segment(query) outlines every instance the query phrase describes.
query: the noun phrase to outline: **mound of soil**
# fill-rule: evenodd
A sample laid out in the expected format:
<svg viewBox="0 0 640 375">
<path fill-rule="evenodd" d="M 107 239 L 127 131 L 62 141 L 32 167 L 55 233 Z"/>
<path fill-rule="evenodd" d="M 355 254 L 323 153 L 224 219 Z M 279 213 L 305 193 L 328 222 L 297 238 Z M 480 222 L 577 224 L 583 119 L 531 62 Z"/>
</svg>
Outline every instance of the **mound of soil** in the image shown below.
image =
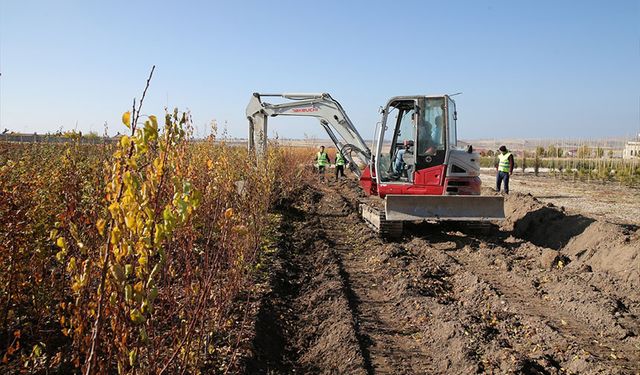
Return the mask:
<svg viewBox="0 0 640 375">
<path fill-rule="evenodd" d="M 567 214 L 564 209 L 556 207 L 552 204 L 544 204 L 529 194 L 516 193 L 507 196 L 505 200 L 506 219 L 501 226 L 504 231 L 511 231 L 513 235 L 539 246 L 559 251 L 557 260 L 565 259 L 564 264 L 572 262 L 572 266 L 587 270 L 607 272 L 623 283 L 627 284 L 636 291 L 640 286 L 640 230 L 631 224 L 627 226 L 600 221 L 578 214 Z"/>
<path fill-rule="evenodd" d="M 575 262 L 574 266 L 599 271 L 607 272 L 613 275 L 636 292 L 640 289 L 640 230 L 599 221 L 591 224 L 578 236 L 574 237 L 561 251 L 567 255 Z"/>
</svg>

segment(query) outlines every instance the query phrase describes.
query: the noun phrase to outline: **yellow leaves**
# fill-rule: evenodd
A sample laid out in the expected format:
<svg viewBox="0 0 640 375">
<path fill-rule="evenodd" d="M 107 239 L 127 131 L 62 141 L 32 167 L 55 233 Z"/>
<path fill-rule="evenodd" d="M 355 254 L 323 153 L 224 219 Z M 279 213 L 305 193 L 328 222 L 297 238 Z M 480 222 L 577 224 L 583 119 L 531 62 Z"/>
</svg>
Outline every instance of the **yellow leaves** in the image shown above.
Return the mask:
<svg viewBox="0 0 640 375">
<path fill-rule="evenodd" d="M 137 357 L 137 348 L 133 348 L 129 353 L 129 364 L 132 368 L 135 365 Z M 132 319 L 133 321 L 133 318 Z"/>
<path fill-rule="evenodd" d="M 103 343 L 127 371 L 127 355 L 131 366 L 138 367 L 150 362 L 149 352 L 142 349 L 150 337 L 158 337 L 158 326 L 143 324 L 157 314 L 171 314 L 164 307 L 175 308 L 173 298 L 163 300 L 162 311 L 154 311 L 159 298 L 159 280 L 188 284 L 195 293 L 204 293 L 192 280 L 202 274 L 203 264 L 196 264 L 194 273 L 183 278 L 184 269 L 173 250 L 184 245 L 184 251 L 202 252 L 201 233 L 207 229 L 218 230 L 218 222 L 203 222 L 230 220 L 224 223 L 224 231 L 233 230 L 239 237 L 248 233 L 247 226 L 239 225 L 243 216 L 218 204 L 235 205 L 236 200 L 228 194 L 232 185 L 224 180 L 234 159 L 231 155 L 217 155 L 217 151 L 208 149 L 200 154 L 192 154 L 192 143 L 183 143 L 182 139 L 187 136 L 180 122 L 189 122 L 188 116 L 169 115 L 168 124 L 159 129 L 158 118 L 151 116 L 142 124 L 142 119 L 135 124 L 132 113 L 122 113 L 122 122 L 131 129 L 138 125 L 136 132 L 120 138 L 117 144 L 111 145 L 113 154 L 96 164 L 97 177 L 83 182 L 95 199 L 79 205 L 75 212 L 62 212 L 66 217 L 55 217 L 61 224 L 49 233 L 50 244 L 55 243 L 68 273 L 64 290 L 71 296 L 63 296 L 73 306 L 62 310 L 65 316 L 61 327 L 77 347 L 88 347 L 86 340 L 94 317 L 98 314 L 98 302 L 103 292 L 104 300 L 105 328 L 113 332 L 113 340 Z M 211 195 L 203 197 L 198 189 L 204 190 L 209 181 L 218 186 L 215 206 L 210 203 Z M 106 250 L 110 254 L 105 287 L 99 291 L 100 279 Z M 195 217 L 199 202 L 206 200 L 208 205 L 202 217 Z M 207 178 L 199 179 L 198 173 L 207 168 L 215 170 Z M 96 213 L 101 217 L 93 222 L 94 228 L 90 219 Z M 70 226 L 74 221 L 77 225 L 77 234 Z M 92 210 L 87 214 L 79 211 L 86 207 Z M 220 180 L 216 182 L 210 181 L 214 174 Z M 67 175 L 59 174 L 61 181 Z M 68 157 L 74 161 L 72 152 Z"/>
<path fill-rule="evenodd" d="M 83 286 L 82 282 L 78 280 L 77 280 L 73 282 L 71 287 L 72 291 L 76 293 L 80 291 L 80 290 Z"/>
<path fill-rule="evenodd" d="M 164 210 L 163 211 L 163 216 L 164 226 L 168 228 L 172 228 L 175 221 L 175 218 L 172 211 L 170 206 L 166 206 Z"/>
<path fill-rule="evenodd" d="M 151 122 L 152 126 L 156 127 L 157 129 L 158 125 L 157 118 L 155 115 L 151 115 L 150 114 L 149 119 Z"/>
<path fill-rule="evenodd" d="M 125 277 L 130 277 L 133 273 L 133 265 L 130 264 L 126 264 L 125 267 Z"/>
<path fill-rule="evenodd" d="M 56 245 L 60 248 L 64 250 L 66 247 L 65 239 L 63 237 L 59 237 L 56 241 Z"/>
<path fill-rule="evenodd" d="M 248 228 L 244 225 L 237 225 L 232 228 L 232 232 L 233 232 L 239 235 L 239 236 L 243 236 L 247 234 L 248 232 Z"/>
<path fill-rule="evenodd" d="M 148 263 L 148 259 L 147 255 L 144 254 L 139 257 L 138 262 L 141 266 L 145 267 Z"/>
<path fill-rule="evenodd" d="M 111 273 L 115 280 L 119 282 L 123 282 L 125 278 L 125 276 L 123 268 L 120 264 L 116 263 L 114 263 L 110 268 Z"/>
<path fill-rule="evenodd" d="M 142 313 L 136 308 L 137 309 L 133 309 L 130 313 L 130 318 L 134 323 L 139 324 L 144 323 L 146 320 Z"/>
<path fill-rule="evenodd" d="M 114 226 L 112 230 L 111 231 L 110 242 L 112 245 L 116 245 L 119 243 L 121 236 L 121 232 L 119 228 L 120 227 Z"/>
<path fill-rule="evenodd" d="M 67 253 L 65 250 L 62 250 L 56 253 L 56 258 L 58 261 L 58 262 L 62 263 Z"/>
<path fill-rule="evenodd" d="M 135 215 L 130 213 L 125 216 L 125 224 L 127 228 L 133 231 L 135 231 L 136 227 L 137 227 L 136 222 L 136 217 L 134 216 Z"/>
<path fill-rule="evenodd" d="M 130 128 L 131 124 L 131 114 L 128 110 L 127 112 L 124 112 L 122 116 L 122 121 L 125 126 L 127 126 L 127 128 Z"/>
<path fill-rule="evenodd" d="M 131 285 L 127 284 L 124 289 L 124 291 L 125 301 L 130 302 L 132 301 L 133 295 L 133 289 Z"/>
<path fill-rule="evenodd" d="M 75 257 L 71 257 L 67 266 L 67 272 L 71 273 L 75 271 L 77 266 Z"/>
<path fill-rule="evenodd" d="M 145 125 L 142 134 L 143 143 L 156 142 L 158 138 L 158 126 L 156 116 L 150 116 L 148 121 L 145 121 Z"/>
<path fill-rule="evenodd" d="M 120 206 L 118 202 L 113 202 L 109 205 L 108 209 L 110 213 L 112 218 L 116 218 L 119 212 L 120 208 Z"/>
<path fill-rule="evenodd" d="M 165 236 L 164 226 L 159 224 L 155 224 L 154 239 L 154 245 L 158 246 L 159 245 L 161 244 Z"/>
<path fill-rule="evenodd" d="M 129 148 L 131 143 L 131 139 L 127 136 L 125 135 L 120 138 L 120 145 L 123 149 L 127 149 Z"/>
<path fill-rule="evenodd" d="M 56 246 L 60 248 L 61 250 L 56 253 L 56 258 L 59 262 L 63 262 L 64 259 L 67 253 L 67 248 L 65 239 L 61 236 L 57 238 L 56 242 Z"/>
<path fill-rule="evenodd" d="M 141 294 L 143 290 L 143 285 L 142 281 L 138 281 L 134 286 L 133 288 L 135 292 Z"/>
</svg>

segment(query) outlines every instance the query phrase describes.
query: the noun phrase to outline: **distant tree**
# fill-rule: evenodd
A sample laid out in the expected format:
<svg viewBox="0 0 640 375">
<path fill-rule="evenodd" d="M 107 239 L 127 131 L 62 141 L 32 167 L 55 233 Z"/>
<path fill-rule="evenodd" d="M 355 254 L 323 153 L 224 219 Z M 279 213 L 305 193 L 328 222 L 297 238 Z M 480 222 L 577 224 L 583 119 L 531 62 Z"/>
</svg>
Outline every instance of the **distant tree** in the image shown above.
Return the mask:
<svg viewBox="0 0 640 375">
<path fill-rule="evenodd" d="M 613 158 L 614 153 L 613 150 L 609 149 L 611 150 L 608 150 L 608 156 L 609 158 Z"/>
<path fill-rule="evenodd" d="M 556 146 L 557 145 L 550 145 L 547 147 L 546 156 L 549 157 L 562 157 L 564 152 L 561 148 Z"/>
<path fill-rule="evenodd" d="M 491 157 L 494 156 L 494 151 L 492 150 L 488 150 L 486 154 L 486 155 Z"/>
<path fill-rule="evenodd" d="M 85 135 L 83 136 L 86 138 L 91 139 L 95 139 L 100 137 L 98 133 L 95 131 L 91 131 Z"/>
<path fill-rule="evenodd" d="M 591 157 L 592 151 L 590 147 L 586 145 L 581 145 L 577 150 L 577 156 L 580 158 L 587 158 Z"/>
<path fill-rule="evenodd" d="M 549 157 L 557 157 L 557 149 L 555 145 L 550 145 L 547 147 L 546 154 Z"/>
<path fill-rule="evenodd" d="M 80 131 L 72 130 L 68 130 L 70 131 L 66 131 L 61 134 L 62 137 L 72 139 L 78 139 L 82 138 L 82 132 Z"/>
<path fill-rule="evenodd" d="M 598 158 L 602 158 L 604 155 L 604 151 L 601 147 L 597 147 L 596 150 L 596 157 Z"/>
<path fill-rule="evenodd" d="M 536 156 L 540 157 L 544 157 L 545 155 L 545 148 L 541 146 L 537 146 L 539 147 L 536 147 Z"/>
</svg>

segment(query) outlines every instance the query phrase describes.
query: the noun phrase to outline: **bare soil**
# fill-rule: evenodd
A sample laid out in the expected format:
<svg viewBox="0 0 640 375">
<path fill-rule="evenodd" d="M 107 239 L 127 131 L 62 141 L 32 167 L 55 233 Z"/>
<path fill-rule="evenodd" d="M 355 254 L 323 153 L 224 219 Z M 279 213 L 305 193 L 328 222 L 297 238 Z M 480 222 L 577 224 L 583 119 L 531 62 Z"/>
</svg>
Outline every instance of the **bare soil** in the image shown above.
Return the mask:
<svg viewBox="0 0 640 375">
<path fill-rule="evenodd" d="M 640 297 L 639 267 L 640 231 L 633 223 L 616 224 L 577 213 L 517 192 L 506 197 L 507 219 L 485 233 L 450 224 L 425 223 L 407 225 L 405 237 L 395 242 L 383 242 L 360 219 L 356 211 L 360 191 L 355 180 L 307 185 L 296 200 L 283 203 L 279 248 L 272 261 L 268 288 L 259 301 L 251 339 L 246 342 L 248 354 L 241 360 L 242 372 L 253 374 L 310 373 L 387 374 L 500 373 L 557 374 L 561 373 L 636 374 L 640 371 Z"/>
<path fill-rule="evenodd" d="M 523 174 L 517 170 L 511 178 L 510 185 L 511 191 L 527 194 L 531 194 L 541 201 L 547 203 L 552 203 L 557 206 L 566 208 L 567 210 L 597 219 L 622 224 L 640 225 L 640 189 L 628 187 L 619 183 L 611 182 L 585 182 L 556 178 L 544 175 Z M 495 172 L 485 170 L 481 175 L 483 185 L 489 188 L 495 187 Z"/>
</svg>

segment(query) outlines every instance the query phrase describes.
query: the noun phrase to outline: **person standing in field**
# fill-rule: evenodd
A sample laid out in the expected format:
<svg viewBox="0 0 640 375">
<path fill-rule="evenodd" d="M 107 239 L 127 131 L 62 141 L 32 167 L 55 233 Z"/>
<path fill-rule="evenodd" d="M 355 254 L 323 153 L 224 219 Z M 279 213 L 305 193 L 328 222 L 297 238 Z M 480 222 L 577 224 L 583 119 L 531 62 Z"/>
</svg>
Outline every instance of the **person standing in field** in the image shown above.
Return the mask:
<svg viewBox="0 0 640 375">
<path fill-rule="evenodd" d="M 345 159 L 340 150 L 337 150 L 336 155 L 335 164 L 336 168 L 335 169 L 335 178 L 338 182 L 340 174 L 343 178 L 345 176 L 344 173 L 344 167 L 346 163 Z"/>
<path fill-rule="evenodd" d="M 325 151 L 325 147 L 324 146 L 320 146 L 320 151 L 317 153 L 316 158 L 316 163 L 321 180 L 325 178 L 324 177 L 325 171 L 327 166 L 330 165 L 330 159 L 328 155 Z"/>
<path fill-rule="evenodd" d="M 495 165 L 497 173 L 496 184 L 496 191 L 500 192 L 502 182 L 504 179 L 504 190 L 505 194 L 509 194 L 509 178 L 513 172 L 514 166 L 514 158 L 511 152 L 507 150 L 506 146 L 502 145 L 499 149 L 500 153 L 498 155 L 498 161 Z"/>
</svg>

